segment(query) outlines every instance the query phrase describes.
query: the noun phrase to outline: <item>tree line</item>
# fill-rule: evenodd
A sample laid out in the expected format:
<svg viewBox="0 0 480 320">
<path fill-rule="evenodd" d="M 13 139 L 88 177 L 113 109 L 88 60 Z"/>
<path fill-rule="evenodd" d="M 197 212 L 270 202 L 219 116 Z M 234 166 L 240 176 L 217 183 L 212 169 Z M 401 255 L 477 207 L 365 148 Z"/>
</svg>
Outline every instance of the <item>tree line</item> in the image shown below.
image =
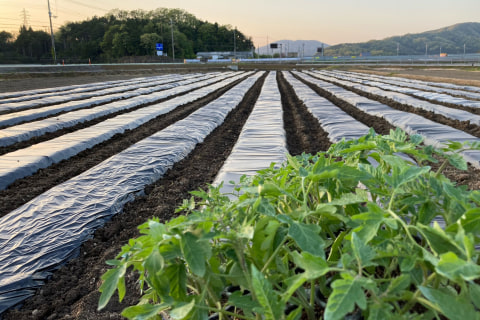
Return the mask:
<svg viewBox="0 0 480 320">
<path fill-rule="evenodd" d="M 171 59 L 175 49 L 174 55 L 177 59 L 195 58 L 197 52 L 210 51 L 234 51 L 234 46 L 237 51 L 252 51 L 254 46 L 251 39 L 231 26 L 199 20 L 193 15 L 181 9 L 160 8 L 150 11 L 139 10 L 127 11 L 116 9 L 101 17 L 96 17 L 80 22 L 71 22 L 61 26 L 54 35 L 57 60 L 81 61 L 90 59 L 95 62 L 116 62 L 125 57 L 138 56 L 152 57 L 156 55 L 155 43 L 163 43 L 165 55 Z M 22 25 L 16 38 L 10 32 L 0 31 L 0 63 L 33 62 L 52 61 L 53 51 L 50 34 L 43 31 L 37 31 Z M 172 47 L 172 32 L 174 45 Z"/>
</svg>

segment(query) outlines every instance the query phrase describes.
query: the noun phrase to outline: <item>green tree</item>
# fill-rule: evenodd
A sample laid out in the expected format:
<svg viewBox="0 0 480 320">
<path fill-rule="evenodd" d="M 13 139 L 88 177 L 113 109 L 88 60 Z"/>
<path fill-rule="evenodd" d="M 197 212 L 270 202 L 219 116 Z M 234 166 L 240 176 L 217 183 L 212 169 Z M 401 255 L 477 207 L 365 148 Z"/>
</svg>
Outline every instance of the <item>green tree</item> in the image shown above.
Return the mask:
<svg viewBox="0 0 480 320">
<path fill-rule="evenodd" d="M 15 41 L 14 45 L 18 53 L 25 57 L 34 58 L 37 60 L 40 58 L 45 58 L 50 57 L 51 47 L 51 38 L 49 34 L 43 31 L 34 31 L 31 27 L 27 29 L 24 25 L 20 29 L 19 35 Z"/>
<path fill-rule="evenodd" d="M 154 52 L 156 43 L 160 42 L 161 38 L 157 33 L 146 33 L 140 36 L 140 41 L 142 46 L 145 50 L 145 53 L 148 55 Z"/>
</svg>

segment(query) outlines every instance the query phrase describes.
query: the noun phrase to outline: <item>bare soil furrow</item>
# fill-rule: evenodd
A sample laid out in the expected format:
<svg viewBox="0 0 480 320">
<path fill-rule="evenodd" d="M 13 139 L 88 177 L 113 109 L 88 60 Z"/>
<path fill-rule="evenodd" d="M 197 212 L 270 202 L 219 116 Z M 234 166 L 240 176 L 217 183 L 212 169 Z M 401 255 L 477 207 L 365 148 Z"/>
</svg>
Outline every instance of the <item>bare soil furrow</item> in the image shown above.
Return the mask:
<svg viewBox="0 0 480 320">
<path fill-rule="evenodd" d="M 360 110 L 349 103 L 345 101 L 340 99 L 334 95 L 323 89 L 317 86 L 294 75 L 296 78 L 304 83 L 317 93 L 319 95 L 325 98 L 334 104 L 348 114 L 358 121 L 359 121 L 370 127 L 374 128 L 375 132 L 379 134 L 388 134 L 391 129 L 396 129 L 389 122 L 382 118 L 370 115 Z"/>
<path fill-rule="evenodd" d="M 287 133 L 287 145 L 290 155 L 297 155 L 307 153 L 314 154 L 320 151 L 327 151 L 331 144 L 328 138 L 328 134 L 322 128 L 319 122 L 308 110 L 301 100 L 298 98 L 293 89 L 285 80 L 281 72 L 277 72 L 277 79 L 281 94 L 284 116 L 284 127 Z"/>
</svg>

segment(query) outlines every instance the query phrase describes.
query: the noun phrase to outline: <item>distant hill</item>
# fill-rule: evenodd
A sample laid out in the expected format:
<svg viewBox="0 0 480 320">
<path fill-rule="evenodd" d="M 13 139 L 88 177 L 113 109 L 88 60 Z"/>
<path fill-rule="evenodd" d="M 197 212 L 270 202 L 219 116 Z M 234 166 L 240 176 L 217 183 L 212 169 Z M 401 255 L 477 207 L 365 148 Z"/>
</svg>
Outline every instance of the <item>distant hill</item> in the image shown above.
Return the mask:
<svg viewBox="0 0 480 320">
<path fill-rule="evenodd" d="M 282 50 L 284 53 L 288 51 L 289 52 L 299 53 L 300 57 L 303 52 L 304 56 L 313 56 L 317 52 L 317 48 L 322 48 L 322 42 L 314 40 L 280 40 L 273 43 L 282 44 Z M 267 54 L 271 55 L 280 52 L 280 46 L 276 49 L 270 49 L 270 42 L 269 44 L 261 47 L 256 50 L 256 53 L 259 53 L 261 55 L 267 55 Z M 330 45 L 323 43 L 324 48 L 326 48 Z"/>
<path fill-rule="evenodd" d="M 466 53 L 476 53 L 480 52 L 480 23 L 469 22 L 471 23 L 462 23 L 439 29 L 416 34 L 409 34 L 401 36 L 395 36 L 380 40 L 374 40 L 362 43 L 352 43 L 340 44 L 328 47 L 325 51 L 325 55 L 334 56 L 357 56 L 361 54 L 370 54 L 374 56 L 387 55 L 385 56 L 397 55 L 397 46 L 399 55 L 421 55 L 426 53 L 426 45 L 428 50 L 428 55 L 440 55 L 440 49 L 442 53 L 453 54 L 464 54 L 464 44 Z"/>
</svg>

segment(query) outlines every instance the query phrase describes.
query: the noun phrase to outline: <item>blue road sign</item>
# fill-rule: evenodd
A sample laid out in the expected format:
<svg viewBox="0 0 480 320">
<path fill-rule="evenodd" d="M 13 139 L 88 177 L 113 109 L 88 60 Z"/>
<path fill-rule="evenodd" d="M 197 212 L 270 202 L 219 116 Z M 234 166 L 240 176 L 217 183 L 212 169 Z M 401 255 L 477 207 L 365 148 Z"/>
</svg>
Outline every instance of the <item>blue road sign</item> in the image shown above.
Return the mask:
<svg viewBox="0 0 480 320">
<path fill-rule="evenodd" d="M 156 50 L 159 51 L 163 51 L 163 43 L 156 43 Z"/>
</svg>

